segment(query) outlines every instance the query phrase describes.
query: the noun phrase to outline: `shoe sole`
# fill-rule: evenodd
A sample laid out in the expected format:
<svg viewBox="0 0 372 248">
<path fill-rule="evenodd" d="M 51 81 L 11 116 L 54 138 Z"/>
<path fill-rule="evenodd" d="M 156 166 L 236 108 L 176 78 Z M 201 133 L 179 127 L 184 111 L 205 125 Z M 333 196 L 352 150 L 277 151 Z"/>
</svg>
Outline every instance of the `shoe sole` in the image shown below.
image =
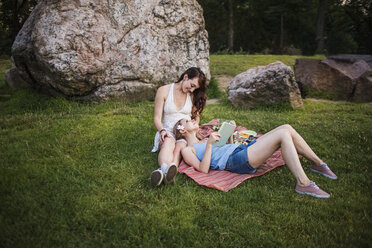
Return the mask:
<svg viewBox="0 0 372 248">
<path fill-rule="evenodd" d="M 304 192 L 296 190 L 295 191 L 300 194 L 308 195 L 318 198 L 330 198 L 330 196 L 319 195 L 312 193 Z"/>
<path fill-rule="evenodd" d="M 311 171 L 315 172 L 324 176 L 330 179 L 335 180 L 337 179 L 337 177 L 333 177 L 326 174 L 317 170 L 310 168 Z"/>
<path fill-rule="evenodd" d="M 155 186 L 159 186 L 161 183 L 163 179 L 164 175 L 159 171 L 155 171 L 151 173 L 150 180 L 152 185 Z"/>
<path fill-rule="evenodd" d="M 167 184 L 174 183 L 174 179 L 178 171 L 176 166 L 175 165 L 171 165 L 168 169 L 168 170 L 164 179 L 165 184 Z"/>
</svg>

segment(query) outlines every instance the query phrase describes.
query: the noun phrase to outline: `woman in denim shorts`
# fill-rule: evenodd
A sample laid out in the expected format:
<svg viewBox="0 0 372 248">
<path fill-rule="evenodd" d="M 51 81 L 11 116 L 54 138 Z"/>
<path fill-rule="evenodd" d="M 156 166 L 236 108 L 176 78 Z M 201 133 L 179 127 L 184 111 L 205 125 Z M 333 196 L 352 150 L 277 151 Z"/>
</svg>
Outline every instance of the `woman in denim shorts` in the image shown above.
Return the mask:
<svg viewBox="0 0 372 248">
<path fill-rule="evenodd" d="M 197 134 L 199 127 L 198 123 L 193 120 L 181 119 L 175 124 L 174 131 L 177 139 L 183 138 L 187 140 L 188 146 L 182 150 L 182 156 L 185 162 L 197 170 L 204 173 L 208 173 L 210 169 L 215 170 L 226 170 L 234 173 L 245 174 L 251 174 L 255 173 L 257 168 L 269 158 L 280 148 L 284 161 L 294 176 L 297 182 L 295 189 L 299 194 L 305 194 L 320 198 L 328 198 L 331 196 L 322 190 L 313 182 L 308 178 L 304 171 L 300 162 L 298 154 L 302 155 L 314 163 L 309 167 L 313 171 L 319 173 L 331 179 L 337 179 L 337 177 L 329 168 L 312 150 L 301 136 L 288 124 L 280 126 L 274 129 L 246 145 L 227 144 L 220 147 L 212 145 L 219 140 L 220 136 L 217 132 L 212 133 L 208 139 L 201 141 L 197 138 Z"/>
</svg>

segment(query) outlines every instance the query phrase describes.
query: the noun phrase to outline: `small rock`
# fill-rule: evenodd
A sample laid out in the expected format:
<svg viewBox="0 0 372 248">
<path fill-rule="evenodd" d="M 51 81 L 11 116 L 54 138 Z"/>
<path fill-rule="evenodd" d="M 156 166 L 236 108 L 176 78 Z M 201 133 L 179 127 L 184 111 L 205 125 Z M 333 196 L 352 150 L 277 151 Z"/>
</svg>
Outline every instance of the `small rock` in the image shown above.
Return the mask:
<svg viewBox="0 0 372 248">
<path fill-rule="evenodd" d="M 297 108 L 302 107 L 302 100 L 298 86 L 294 79 L 294 74 L 290 67 L 278 61 L 265 66 L 259 66 L 248 70 L 238 75 L 233 79 L 228 87 L 228 99 L 234 106 L 251 107 L 259 105 L 271 105 L 279 103 L 290 103 L 293 108 Z"/>
<path fill-rule="evenodd" d="M 7 85 L 13 88 L 26 88 L 30 87 L 30 83 L 29 85 L 19 74 L 17 68 L 16 68 L 12 57 L 11 59 L 11 69 L 6 70 L 4 74 L 5 81 Z"/>
</svg>

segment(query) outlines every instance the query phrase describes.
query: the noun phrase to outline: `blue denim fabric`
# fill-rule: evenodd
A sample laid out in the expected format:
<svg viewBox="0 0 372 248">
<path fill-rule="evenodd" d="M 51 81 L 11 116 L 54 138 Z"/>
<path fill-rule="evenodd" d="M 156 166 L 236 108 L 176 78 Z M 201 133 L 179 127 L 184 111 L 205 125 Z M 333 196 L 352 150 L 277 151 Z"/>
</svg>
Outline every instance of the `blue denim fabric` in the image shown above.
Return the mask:
<svg viewBox="0 0 372 248">
<path fill-rule="evenodd" d="M 255 173 L 257 169 L 252 167 L 249 163 L 248 158 L 247 150 L 249 146 L 254 144 L 257 140 L 255 139 L 252 141 L 247 145 L 243 144 L 236 148 L 233 152 L 229 157 L 226 166 L 225 170 L 235 173 L 242 174 L 253 174 Z"/>
</svg>

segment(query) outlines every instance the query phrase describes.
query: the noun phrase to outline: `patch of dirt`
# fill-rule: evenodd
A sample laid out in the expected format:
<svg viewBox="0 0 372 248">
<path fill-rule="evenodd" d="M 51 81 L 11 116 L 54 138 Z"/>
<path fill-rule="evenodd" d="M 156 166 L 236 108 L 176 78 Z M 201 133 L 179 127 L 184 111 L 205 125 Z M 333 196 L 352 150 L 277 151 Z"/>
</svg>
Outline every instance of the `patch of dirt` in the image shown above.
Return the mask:
<svg viewBox="0 0 372 248">
<path fill-rule="evenodd" d="M 219 99 L 210 99 L 206 101 L 206 104 L 219 104 Z"/>
<path fill-rule="evenodd" d="M 224 92 L 227 88 L 234 77 L 233 76 L 225 75 L 214 75 L 214 78 L 218 81 L 220 90 Z"/>
<path fill-rule="evenodd" d="M 348 101 L 343 101 L 339 100 L 341 101 L 329 100 L 325 99 L 309 98 L 305 98 L 306 100 L 310 100 L 316 102 L 325 102 L 340 103 L 345 103 Z"/>
</svg>

